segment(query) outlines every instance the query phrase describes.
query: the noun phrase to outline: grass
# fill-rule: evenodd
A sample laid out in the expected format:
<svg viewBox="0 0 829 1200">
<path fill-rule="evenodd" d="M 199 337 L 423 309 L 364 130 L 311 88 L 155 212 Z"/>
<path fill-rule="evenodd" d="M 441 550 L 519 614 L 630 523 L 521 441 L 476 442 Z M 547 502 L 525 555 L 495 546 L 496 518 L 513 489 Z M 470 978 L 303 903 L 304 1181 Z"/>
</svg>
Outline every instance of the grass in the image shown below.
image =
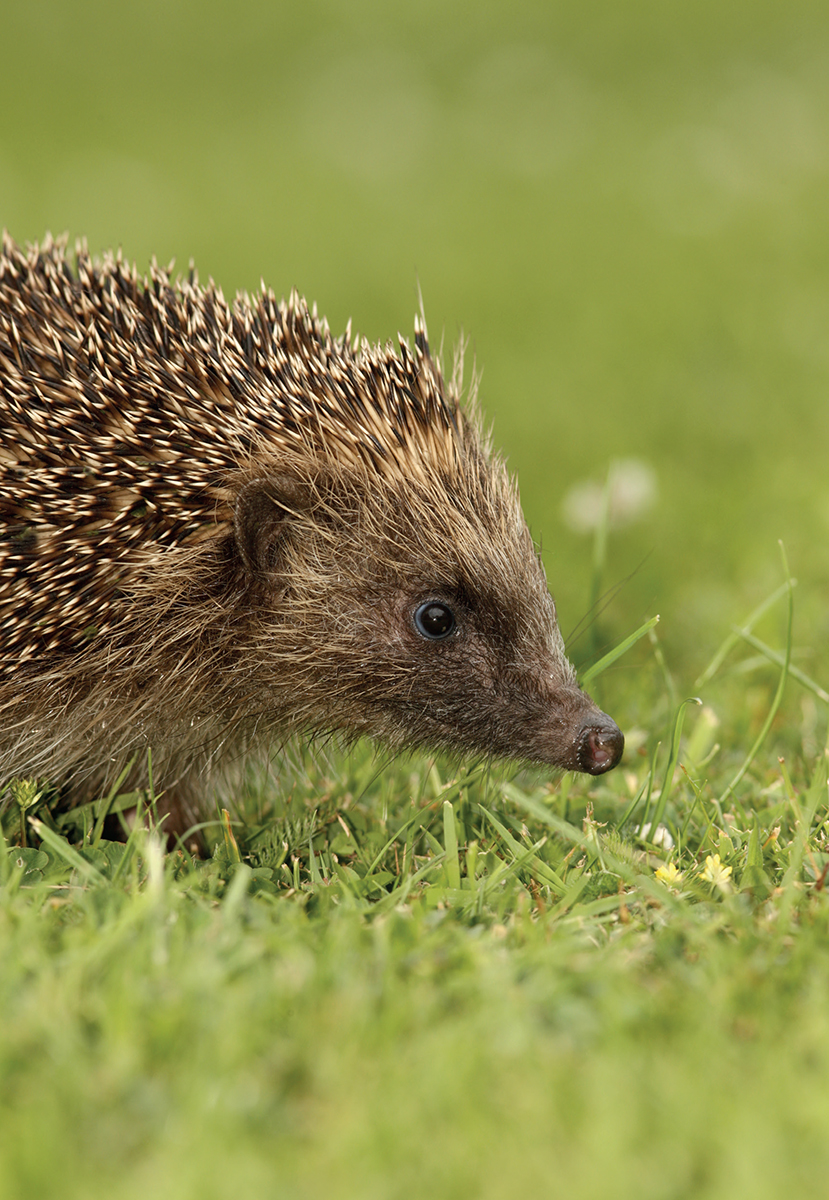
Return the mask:
<svg viewBox="0 0 829 1200">
<path fill-rule="evenodd" d="M 64 819 L 40 785 L 3 795 L 0 907 L 0 1196 L 217 1197 L 246 1191 L 290 1197 L 499 1197 L 525 1193 L 589 1199 L 824 1196 L 829 1164 L 827 684 L 829 293 L 829 8 L 811 1 L 516 0 L 511 5 L 423 4 L 185 0 L 172 4 L 6 0 L 0 98 L 0 221 L 19 242 L 67 230 L 97 253 L 114 244 L 139 265 L 191 258 L 225 290 L 299 287 L 340 332 L 348 321 L 372 340 L 410 331 L 421 285 L 433 343 L 451 348 L 465 329 L 482 376 L 481 403 L 520 478 L 525 511 L 543 550 L 562 625 L 573 661 L 628 740 L 622 768 L 596 781 L 413 757 L 389 761 L 369 747 L 258 767 L 217 805 L 205 862 L 137 828 L 123 846 L 102 840 L 103 813 L 135 804 L 128 796 Z M 657 501 L 627 526 L 611 521 L 612 462 L 636 461 L 656 478 Z M 600 496 L 593 542 L 561 519 L 562 502 L 585 484 Z"/>
</svg>

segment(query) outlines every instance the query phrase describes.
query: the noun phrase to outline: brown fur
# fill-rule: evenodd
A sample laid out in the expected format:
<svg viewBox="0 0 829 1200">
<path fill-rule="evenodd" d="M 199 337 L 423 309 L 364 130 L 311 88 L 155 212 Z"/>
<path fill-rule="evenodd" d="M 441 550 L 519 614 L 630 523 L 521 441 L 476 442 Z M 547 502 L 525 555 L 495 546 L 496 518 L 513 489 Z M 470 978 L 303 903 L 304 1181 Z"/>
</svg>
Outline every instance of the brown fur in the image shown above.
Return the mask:
<svg viewBox="0 0 829 1200">
<path fill-rule="evenodd" d="M 617 763 L 622 735 L 579 689 L 563 648 L 544 574 L 521 513 L 516 487 L 482 439 L 476 418 L 459 406 L 458 382 L 445 383 L 418 321 L 414 346 L 376 348 L 332 335 L 296 295 L 279 304 L 268 290 L 227 304 L 219 290 L 153 267 L 146 280 L 117 256 L 95 265 L 80 246 L 72 269 L 61 241 L 24 252 L 4 238 L 0 280 L 0 781 L 23 774 L 78 781 L 109 776 L 131 755 L 152 746 L 162 783 L 195 780 L 223 754 L 294 735 L 374 736 L 394 746 L 424 745 L 600 772 Z M 412 613 L 428 599 L 451 606 L 458 624 L 451 637 L 433 642 L 417 631 Z"/>
</svg>

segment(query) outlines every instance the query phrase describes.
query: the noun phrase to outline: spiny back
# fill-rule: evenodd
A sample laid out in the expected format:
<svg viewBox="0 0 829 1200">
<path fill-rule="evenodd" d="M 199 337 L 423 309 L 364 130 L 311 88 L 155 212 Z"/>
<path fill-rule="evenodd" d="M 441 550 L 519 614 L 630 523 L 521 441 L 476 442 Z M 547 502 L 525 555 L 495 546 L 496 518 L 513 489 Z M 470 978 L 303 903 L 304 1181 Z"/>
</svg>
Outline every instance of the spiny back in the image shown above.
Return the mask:
<svg viewBox="0 0 829 1200">
<path fill-rule="evenodd" d="M 117 254 L 94 264 L 81 244 L 72 269 L 63 242 L 49 239 L 24 253 L 4 236 L 0 268 L 0 519 L 9 532 L 0 545 L 0 630 L 5 670 L 42 652 L 74 648 L 109 629 L 112 607 L 137 553 L 150 547 L 159 552 L 217 535 L 232 518 L 233 479 L 289 458 L 371 471 L 380 477 L 428 480 L 436 471 L 453 474 L 475 440 L 430 355 L 423 322 L 417 320 L 414 351 L 401 339 L 399 350 L 370 347 L 347 333 L 337 340 L 295 292 L 285 304 L 264 287 L 255 299 L 240 294 L 231 306 L 213 284 L 200 288 L 195 275 L 175 281 L 155 264 L 145 280 Z"/>
</svg>

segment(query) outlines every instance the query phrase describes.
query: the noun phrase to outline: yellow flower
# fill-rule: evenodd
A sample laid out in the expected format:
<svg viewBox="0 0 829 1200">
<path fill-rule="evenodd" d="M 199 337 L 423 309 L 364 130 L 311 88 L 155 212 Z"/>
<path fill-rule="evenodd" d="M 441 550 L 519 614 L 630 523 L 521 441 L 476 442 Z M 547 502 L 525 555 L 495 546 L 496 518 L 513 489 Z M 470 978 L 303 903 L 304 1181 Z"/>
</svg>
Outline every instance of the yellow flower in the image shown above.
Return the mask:
<svg viewBox="0 0 829 1200">
<path fill-rule="evenodd" d="M 732 873 L 732 868 L 725 866 L 721 863 L 720 855 L 717 853 L 706 857 L 704 869 L 701 873 L 701 878 L 711 883 L 723 891 L 728 891 L 730 887 L 729 878 Z"/>
<path fill-rule="evenodd" d="M 678 883 L 683 877 L 683 872 L 679 871 L 675 863 L 662 864 L 655 872 L 656 878 L 669 885 Z"/>
</svg>

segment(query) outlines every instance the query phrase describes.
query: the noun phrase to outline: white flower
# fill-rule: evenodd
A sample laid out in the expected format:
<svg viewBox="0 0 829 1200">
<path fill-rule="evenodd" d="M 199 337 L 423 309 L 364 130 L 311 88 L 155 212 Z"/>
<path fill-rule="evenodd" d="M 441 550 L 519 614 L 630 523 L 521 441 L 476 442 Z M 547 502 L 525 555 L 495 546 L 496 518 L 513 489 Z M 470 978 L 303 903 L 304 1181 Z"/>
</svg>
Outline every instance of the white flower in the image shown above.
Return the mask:
<svg viewBox="0 0 829 1200">
<path fill-rule="evenodd" d="M 562 516 L 565 523 L 576 532 L 586 533 L 596 529 L 603 521 L 606 503 L 609 526 L 616 527 L 626 525 L 640 518 L 655 504 L 658 492 L 655 472 L 649 464 L 637 459 L 624 459 L 611 464 L 606 485 L 590 480 L 579 482 L 569 489 L 562 502 Z"/>
<path fill-rule="evenodd" d="M 673 849 L 674 845 L 674 840 L 667 827 L 662 824 L 657 825 L 651 838 L 650 833 L 652 823 L 648 822 L 638 828 L 637 833 L 640 838 L 644 841 L 650 840 L 653 845 L 661 847 L 667 850 Z"/>
</svg>

